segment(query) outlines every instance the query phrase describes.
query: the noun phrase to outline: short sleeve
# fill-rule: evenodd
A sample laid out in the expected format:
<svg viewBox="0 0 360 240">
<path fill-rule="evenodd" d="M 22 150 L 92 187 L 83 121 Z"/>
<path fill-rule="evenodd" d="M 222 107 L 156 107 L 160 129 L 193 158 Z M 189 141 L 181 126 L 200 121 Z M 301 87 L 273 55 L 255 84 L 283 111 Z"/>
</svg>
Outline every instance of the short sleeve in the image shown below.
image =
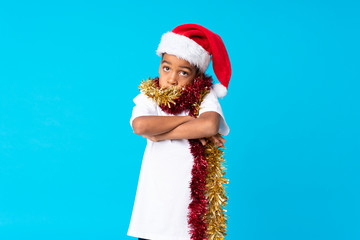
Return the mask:
<svg viewBox="0 0 360 240">
<path fill-rule="evenodd" d="M 132 123 L 135 118 L 141 116 L 150 116 L 157 115 L 156 105 L 155 102 L 150 99 L 145 95 L 141 93 L 140 94 L 136 96 L 133 100 L 133 101 L 135 104 L 135 106 L 133 108 L 132 115 L 130 120 L 130 124 L 132 127 Z"/>
<path fill-rule="evenodd" d="M 222 135 L 228 135 L 230 130 L 227 124 L 226 123 L 224 115 L 221 108 L 220 104 L 216 95 L 213 89 L 211 89 L 211 90 L 205 97 L 203 101 L 200 106 L 199 115 L 200 115 L 205 112 L 213 111 L 218 113 L 221 117 L 220 124 L 219 133 Z"/>
</svg>

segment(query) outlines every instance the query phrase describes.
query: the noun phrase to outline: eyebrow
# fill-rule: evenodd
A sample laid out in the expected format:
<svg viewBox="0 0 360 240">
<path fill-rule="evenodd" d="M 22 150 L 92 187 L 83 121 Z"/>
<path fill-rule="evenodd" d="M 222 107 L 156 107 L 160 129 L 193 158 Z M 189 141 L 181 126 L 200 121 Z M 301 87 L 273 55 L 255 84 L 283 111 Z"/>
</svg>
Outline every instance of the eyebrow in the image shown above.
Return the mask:
<svg viewBox="0 0 360 240">
<path fill-rule="evenodd" d="M 184 66 L 178 66 L 181 68 L 185 68 L 188 69 L 191 73 L 192 71 L 192 69 L 190 67 Z M 162 60 L 162 63 L 168 63 L 166 64 L 173 65 L 171 63 L 165 60 Z"/>
<path fill-rule="evenodd" d="M 166 63 L 170 65 L 171 65 L 171 63 L 165 60 L 162 60 L 162 63 Z"/>
<path fill-rule="evenodd" d="M 181 68 L 185 68 L 188 69 L 191 73 L 192 71 L 192 69 L 190 67 L 184 66 L 178 66 Z"/>
</svg>

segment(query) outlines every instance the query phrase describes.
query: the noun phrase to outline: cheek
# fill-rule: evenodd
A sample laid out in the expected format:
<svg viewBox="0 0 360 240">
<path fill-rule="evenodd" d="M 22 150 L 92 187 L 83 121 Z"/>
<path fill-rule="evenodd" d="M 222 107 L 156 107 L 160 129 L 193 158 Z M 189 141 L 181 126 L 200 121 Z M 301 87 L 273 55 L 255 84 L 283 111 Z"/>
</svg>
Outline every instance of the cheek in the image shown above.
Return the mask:
<svg viewBox="0 0 360 240">
<path fill-rule="evenodd" d="M 191 84 L 193 82 L 193 78 L 189 78 L 189 79 L 184 80 L 181 85 L 184 86 Z"/>
<path fill-rule="evenodd" d="M 166 83 L 164 76 L 163 77 L 161 73 L 159 76 L 159 83 L 160 87 L 164 87 L 165 85 L 165 81 Z"/>
</svg>

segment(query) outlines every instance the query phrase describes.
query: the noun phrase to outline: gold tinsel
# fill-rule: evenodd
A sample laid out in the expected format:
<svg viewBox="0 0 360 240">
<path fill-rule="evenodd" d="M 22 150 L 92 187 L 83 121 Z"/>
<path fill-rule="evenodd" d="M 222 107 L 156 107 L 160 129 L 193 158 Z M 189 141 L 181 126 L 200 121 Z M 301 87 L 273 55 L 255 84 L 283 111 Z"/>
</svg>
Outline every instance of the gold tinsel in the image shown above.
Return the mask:
<svg viewBox="0 0 360 240">
<path fill-rule="evenodd" d="M 159 105 L 163 104 L 168 106 L 169 108 L 171 103 L 175 104 L 175 100 L 179 97 L 181 96 L 181 89 L 177 89 L 174 87 L 165 88 L 161 88 L 157 87 L 156 83 L 150 77 L 147 81 L 143 80 L 139 86 L 139 90 L 147 96 L 151 98 Z"/>
<path fill-rule="evenodd" d="M 198 117 L 199 112 L 200 110 L 200 106 L 202 102 L 205 97 L 210 91 L 210 90 L 206 88 L 207 89 L 202 90 L 202 92 L 200 94 L 199 100 L 195 103 L 194 104 L 195 108 L 194 115 Z"/>
<path fill-rule="evenodd" d="M 224 185 L 228 183 L 228 179 L 223 176 L 226 174 L 224 165 L 223 150 L 209 140 L 205 146 L 205 156 L 207 160 L 208 164 L 208 171 L 206 179 L 206 187 L 205 196 L 208 202 L 208 209 L 205 217 L 208 224 L 207 230 L 208 238 L 210 240 L 221 240 L 225 238 L 226 233 L 227 215 L 225 214 L 226 210 L 224 209 L 227 203 L 227 194 Z"/>
<path fill-rule="evenodd" d="M 205 146 L 205 157 L 208 163 L 206 182 L 206 189 L 205 194 L 208 204 L 208 208 L 205 216 L 205 220 L 207 224 L 207 230 L 208 240 L 223 240 L 226 235 L 227 216 L 225 208 L 227 204 L 228 197 L 224 186 L 229 182 L 225 176 L 226 173 L 224 165 L 223 150 L 210 140 L 208 140 Z M 175 104 L 174 100 L 181 96 L 182 91 L 173 87 L 165 89 L 157 87 L 156 83 L 149 78 L 148 80 L 142 81 L 139 87 L 140 91 L 155 101 L 159 105 L 164 104 L 170 107 L 170 102 Z M 204 89 L 201 93 L 198 101 L 194 105 L 196 109 L 194 115 L 197 116 L 199 112 L 201 103 L 205 97 L 210 91 L 209 89 Z"/>
</svg>

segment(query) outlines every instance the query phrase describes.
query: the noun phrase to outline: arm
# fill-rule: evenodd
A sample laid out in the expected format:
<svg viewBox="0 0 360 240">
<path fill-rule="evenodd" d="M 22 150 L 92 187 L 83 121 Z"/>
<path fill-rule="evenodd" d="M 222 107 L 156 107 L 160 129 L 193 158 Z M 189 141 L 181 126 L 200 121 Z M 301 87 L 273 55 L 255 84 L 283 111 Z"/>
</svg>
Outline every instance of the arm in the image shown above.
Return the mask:
<svg viewBox="0 0 360 240">
<path fill-rule="evenodd" d="M 148 138 L 153 141 L 159 141 L 171 139 L 196 139 L 208 137 L 212 137 L 218 133 L 220 124 L 220 115 L 216 112 L 206 112 L 201 114 L 198 118 L 188 121 L 180 125 L 169 131 L 159 134 L 155 136 L 149 136 L 144 134 L 146 138 Z"/>
<path fill-rule="evenodd" d="M 150 136 L 162 134 L 170 131 L 182 124 L 187 122 L 193 119 L 193 117 L 189 116 L 141 116 L 134 119 L 132 125 L 135 134 L 142 135 Z"/>
</svg>

